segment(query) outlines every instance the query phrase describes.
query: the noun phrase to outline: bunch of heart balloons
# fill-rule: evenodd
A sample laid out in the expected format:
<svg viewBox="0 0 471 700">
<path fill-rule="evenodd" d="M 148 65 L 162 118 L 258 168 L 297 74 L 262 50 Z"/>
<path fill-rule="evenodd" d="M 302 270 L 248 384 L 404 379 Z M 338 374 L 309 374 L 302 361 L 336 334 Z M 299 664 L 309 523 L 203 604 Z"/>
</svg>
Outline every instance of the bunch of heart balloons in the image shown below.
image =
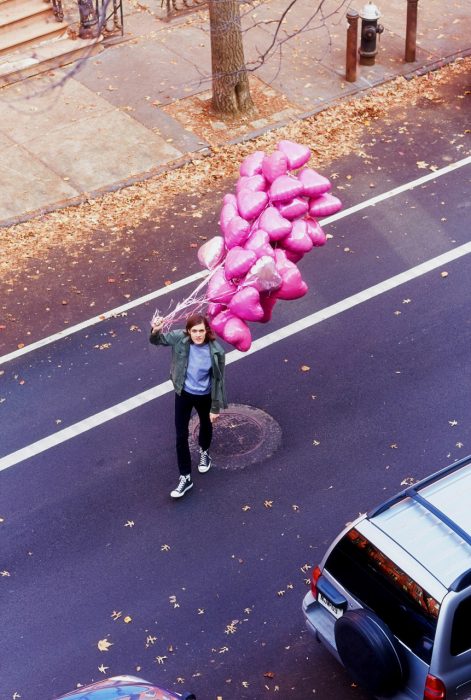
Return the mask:
<svg viewBox="0 0 471 700">
<path fill-rule="evenodd" d="M 343 206 L 338 198 L 329 193 L 332 185 L 328 179 L 306 165 L 311 155 L 309 147 L 282 139 L 271 156 L 262 151 L 256 151 L 243 159 L 235 193 L 225 194 L 219 221 L 222 233 L 207 241 L 198 250 L 198 260 L 211 271 L 205 296 L 207 314 L 216 333 L 240 351 L 246 351 L 250 348 L 252 340 L 248 322 L 266 322 L 270 320 L 273 308 L 278 300 L 293 300 L 301 297 L 309 290 L 296 263 L 314 247 L 324 245 L 327 237 L 316 219 L 336 213 Z"/>
</svg>

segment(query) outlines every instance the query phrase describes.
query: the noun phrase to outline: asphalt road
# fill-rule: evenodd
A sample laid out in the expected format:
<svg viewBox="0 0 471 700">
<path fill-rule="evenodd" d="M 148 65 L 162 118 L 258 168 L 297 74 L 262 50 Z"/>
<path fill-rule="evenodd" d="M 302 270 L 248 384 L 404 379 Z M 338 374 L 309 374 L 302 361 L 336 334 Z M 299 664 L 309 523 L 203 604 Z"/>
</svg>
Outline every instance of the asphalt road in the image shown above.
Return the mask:
<svg viewBox="0 0 471 700">
<path fill-rule="evenodd" d="M 265 697 L 367 700 L 333 659 L 305 632 L 301 609 L 309 571 L 344 524 L 398 490 L 404 480 L 417 479 L 471 452 L 470 408 L 469 195 L 471 164 L 441 173 L 444 168 L 470 155 L 451 137 L 463 122 L 461 116 L 436 106 L 421 140 L 417 122 L 412 120 L 405 135 L 403 114 L 369 144 L 374 157 L 361 169 L 355 156 L 338 163 L 338 181 L 345 208 L 432 173 L 416 167 L 419 160 L 438 167 L 432 179 L 329 224 L 329 244 L 307 255 L 299 266 L 311 290 L 302 300 L 278 303 L 272 323 L 252 325 L 257 341 L 278 330 L 267 344 L 248 356 L 231 355 L 227 378 L 230 402 L 260 408 L 276 420 L 282 431 L 281 445 L 272 456 L 243 468 L 232 468 L 227 453 L 209 474 L 195 476 L 195 488 L 182 501 L 172 503 L 168 494 L 176 482 L 171 392 L 166 391 L 170 353 L 147 343 L 149 320 L 157 304 L 164 307 L 167 296 L 5 362 L 1 367 L 2 431 L 0 459 L 1 596 L 0 697 L 45 700 L 107 675 L 133 673 L 175 690 L 192 689 L 200 700 L 258 700 Z M 131 398 L 162 384 L 162 396 L 132 408 Z M 97 414 L 123 402 L 123 413 L 101 424 Z M 416 267 L 454 250 L 447 263 Z M 339 303 L 325 321 L 310 315 Z M 17 452 L 51 435 L 50 444 Z M 345 301 L 365 290 L 364 297 L 351 307 Z M 76 437 L 60 432 L 78 423 Z M 408 271 L 413 271 L 387 286 L 384 282 Z"/>
</svg>

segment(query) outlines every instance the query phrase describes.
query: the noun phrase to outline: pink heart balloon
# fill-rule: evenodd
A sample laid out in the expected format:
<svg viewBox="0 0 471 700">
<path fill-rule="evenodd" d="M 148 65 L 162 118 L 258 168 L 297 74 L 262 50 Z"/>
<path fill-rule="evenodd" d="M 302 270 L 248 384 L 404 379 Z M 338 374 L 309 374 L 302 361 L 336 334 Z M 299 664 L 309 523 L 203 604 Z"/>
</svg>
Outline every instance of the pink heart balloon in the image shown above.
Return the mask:
<svg viewBox="0 0 471 700">
<path fill-rule="evenodd" d="M 224 259 L 225 253 L 225 246 L 223 236 L 215 236 L 203 244 L 199 249 L 197 255 L 201 264 L 211 270 L 216 267 Z"/>
<path fill-rule="evenodd" d="M 342 208 L 342 203 L 338 198 L 328 193 L 325 193 L 316 198 L 310 200 L 309 214 L 313 217 L 331 216 Z"/>
<path fill-rule="evenodd" d="M 222 337 L 222 333 L 224 326 L 229 319 L 233 317 L 232 313 L 229 309 L 222 307 L 224 309 L 218 313 L 212 318 L 211 323 L 211 327 L 216 333 Z"/>
<path fill-rule="evenodd" d="M 223 205 L 228 204 L 232 204 L 236 207 L 236 196 L 232 193 L 226 193 L 223 198 Z"/>
<path fill-rule="evenodd" d="M 214 317 L 226 308 L 225 305 L 213 302 L 209 302 L 206 312 L 206 316 L 210 319 L 214 318 Z"/>
<path fill-rule="evenodd" d="M 285 154 L 288 160 L 288 165 L 290 170 L 297 169 L 305 165 L 310 158 L 311 152 L 309 148 L 301 144 L 287 140 L 281 140 L 278 144 L 278 148 Z"/>
<path fill-rule="evenodd" d="M 277 268 L 282 278 L 282 283 L 280 288 L 272 293 L 279 299 L 293 300 L 301 297 L 305 295 L 308 289 L 307 285 L 303 280 L 300 272 L 295 263 L 290 262 L 286 257 L 285 253 L 280 249 L 275 252 L 277 263 Z"/>
<path fill-rule="evenodd" d="M 261 323 L 266 323 L 270 321 L 272 317 L 272 312 L 275 305 L 277 301 L 276 297 L 270 294 L 262 294 L 260 297 L 260 303 L 264 312 L 263 316 L 260 320 Z"/>
<path fill-rule="evenodd" d="M 227 254 L 224 265 L 224 272 L 227 280 L 243 277 L 257 260 L 257 257 L 255 252 L 251 250 L 247 250 L 239 246 L 234 246 Z"/>
<path fill-rule="evenodd" d="M 254 191 L 266 191 L 267 187 L 267 182 L 262 174 L 258 174 L 251 176 L 241 176 L 238 181 L 236 187 L 237 193 L 243 189 L 248 189 Z"/>
<path fill-rule="evenodd" d="M 303 220 L 298 220 L 293 223 L 291 232 L 279 243 L 282 247 L 295 253 L 305 253 L 310 251 L 313 246 L 313 242 L 310 237 L 307 230 L 307 223 Z"/>
<path fill-rule="evenodd" d="M 314 169 L 307 168 L 298 173 L 298 178 L 303 186 L 303 195 L 310 197 L 314 197 L 324 193 L 331 189 L 331 184 L 328 179 L 315 171 Z"/>
<path fill-rule="evenodd" d="M 295 197 L 302 194 L 303 190 L 303 186 L 298 179 L 290 175 L 280 175 L 272 184 L 269 191 L 269 196 L 272 202 L 284 202 L 292 200 Z"/>
<path fill-rule="evenodd" d="M 238 213 L 236 199 L 234 195 L 234 201 L 229 201 L 223 205 L 220 215 L 219 222 L 222 232 L 226 234 L 229 224 L 234 217 L 238 216 L 239 212 Z"/>
<path fill-rule="evenodd" d="M 237 195 L 237 206 L 242 217 L 248 220 L 252 220 L 259 216 L 268 203 L 268 196 L 266 192 L 260 191 L 254 191 L 247 189 L 242 189 Z"/>
<path fill-rule="evenodd" d="M 271 183 L 279 177 L 286 174 L 288 169 L 288 161 L 285 155 L 280 151 L 275 151 L 274 153 L 264 158 L 262 162 L 262 172 L 267 181 Z"/>
<path fill-rule="evenodd" d="M 274 258 L 274 251 L 270 244 L 270 239 L 268 233 L 261 229 L 257 229 L 251 233 L 244 246 L 245 250 L 252 250 L 256 254 L 257 258 L 267 255 Z"/>
<path fill-rule="evenodd" d="M 309 208 L 309 204 L 307 200 L 299 197 L 295 197 L 291 200 L 286 202 L 282 202 L 276 205 L 281 215 L 285 218 L 291 220 L 297 219 L 303 217 L 307 213 Z"/>
<path fill-rule="evenodd" d="M 317 221 L 313 219 L 306 219 L 307 232 L 310 237 L 312 241 L 314 246 L 318 247 L 324 245 L 326 242 L 326 235 Z"/>
<path fill-rule="evenodd" d="M 206 295 L 209 301 L 219 303 L 227 304 L 232 298 L 237 291 L 237 287 L 226 279 L 223 269 L 221 267 L 212 275 L 208 283 L 207 291 Z"/>
<path fill-rule="evenodd" d="M 285 251 L 288 261 L 295 263 L 297 263 L 303 258 L 304 254 L 305 253 L 298 252 L 294 252 L 290 250 L 286 249 Z"/>
<path fill-rule="evenodd" d="M 264 311 L 260 303 L 260 295 L 257 289 L 253 287 L 246 287 L 237 292 L 229 304 L 229 309 L 240 318 L 247 321 L 260 321 L 264 315 Z"/>
<path fill-rule="evenodd" d="M 244 321 L 235 315 L 231 315 L 224 325 L 221 333 L 221 337 L 240 351 L 243 352 L 247 351 L 251 345 L 251 336 L 250 329 Z"/>
<path fill-rule="evenodd" d="M 248 272 L 244 281 L 242 284 L 243 287 L 252 286 L 256 288 L 259 292 L 268 291 L 279 288 L 281 284 L 281 276 L 277 269 L 274 259 L 268 256 L 261 256 Z"/>
<path fill-rule="evenodd" d="M 239 170 L 241 176 L 252 176 L 262 172 L 262 163 L 264 158 L 266 154 L 262 151 L 257 151 L 247 156 L 243 161 Z"/>
<path fill-rule="evenodd" d="M 243 218 L 237 215 L 230 220 L 225 232 L 225 242 L 228 249 L 232 248 L 239 245 L 243 245 L 248 237 L 250 232 L 250 224 Z"/>
<path fill-rule="evenodd" d="M 257 253 L 257 250 L 262 246 L 269 244 L 270 240 L 268 233 L 262 229 L 258 228 L 251 232 L 244 246 L 245 250 L 251 250 Z"/>
<path fill-rule="evenodd" d="M 292 225 L 290 221 L 284 218 L 275 207 L 269 206 L 262 213 L 259 222 L 259 226 L 268 233 L 271 241 L 278 241 L 288 234 L 291 230 Z"/>
</svg>

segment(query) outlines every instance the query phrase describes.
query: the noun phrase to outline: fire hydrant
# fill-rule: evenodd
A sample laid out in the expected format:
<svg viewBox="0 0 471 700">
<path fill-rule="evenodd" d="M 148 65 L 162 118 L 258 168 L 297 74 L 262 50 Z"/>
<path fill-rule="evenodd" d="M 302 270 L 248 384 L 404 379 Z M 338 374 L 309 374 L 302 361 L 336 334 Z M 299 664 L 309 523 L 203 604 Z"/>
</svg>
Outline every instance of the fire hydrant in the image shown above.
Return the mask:
<svg viewBox="0 0 471 700">
<path fill-rule="evenodd" d="M 359 52 L 359 63 L 362 65 L 374 65 L 375 61 L 375 57 L 378 51 L 377 46 L 377 35 L 384 31 L 384 27 L 377 22 L 381 15 L 377 7 L 370 1 L 364 6 L 360 12 L 361 24 L 361 38 Z"/>
</svg>

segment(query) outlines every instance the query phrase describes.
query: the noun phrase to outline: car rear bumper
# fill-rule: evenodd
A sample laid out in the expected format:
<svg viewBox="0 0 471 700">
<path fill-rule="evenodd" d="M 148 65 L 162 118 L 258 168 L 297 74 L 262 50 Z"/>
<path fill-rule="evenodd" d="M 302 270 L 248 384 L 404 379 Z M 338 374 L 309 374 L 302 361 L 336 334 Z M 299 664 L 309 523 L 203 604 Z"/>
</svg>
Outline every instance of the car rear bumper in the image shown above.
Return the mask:
<svg viewBox="0 0 471 700">
<path fill-rule="evenodd" d="M 334 632 L 335 618 L 317 603 L 310 591 L 304 598 L 302 604 L 302 609 L 304 616 L 307 629 L 318 641 L 322 643 L 335 658 L 341 663 L 335 643 Z"/>
</svg>

